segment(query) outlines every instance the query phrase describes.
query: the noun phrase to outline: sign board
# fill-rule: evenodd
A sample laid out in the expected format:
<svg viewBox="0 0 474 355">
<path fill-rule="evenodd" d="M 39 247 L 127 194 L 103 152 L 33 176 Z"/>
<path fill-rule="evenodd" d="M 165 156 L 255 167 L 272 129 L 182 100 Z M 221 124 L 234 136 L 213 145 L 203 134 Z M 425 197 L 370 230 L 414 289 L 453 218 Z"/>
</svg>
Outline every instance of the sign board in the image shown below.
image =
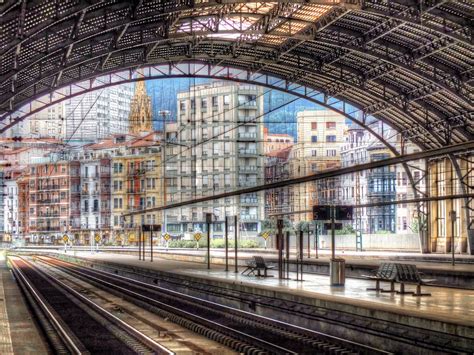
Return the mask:
<svg viewBox="0 0 474 355">
<path fill-rule="evenodd" d="M 335 229 L 336 230 L 342 230 L 343 228 L 343 224 L 341 223 L 334 223 Z M 327 230 L 331 230 L 332 226 L 332 224 L 330 223 L 324 223 L 324 228 Z"/>
<path fill-rule="evenodd" d="M 313 220 L 318 220 L 322 221 L 331 219 L 331 213 L 330 215 L 331 207 L 327 205 L 316 205 L 314 206 L 313 207 Z"/>
<path fill-rule="evenodd" d="M 202 234 L 199 232 L 198 232 L 194 234 L 194 238 L 197 242 L 198 241 L 202 238 Z"/>
<path fill-rule="evenodd" d="M 64 243 L 68 243 L 69 239 L 68 235 L 66 234 L 62 237 L 64 238 L 62 238 Z"/>
<path fill-rule="evenodd" d="M 101 238 L 99 234 L 96 234 L 95 236 L 95 240 L 98 244 L 101 240 Z"/>
<path fill-rule="evenodd" d="M 135 240 L 135 234 L 133 233 L 129 233 L 128 237 L 128 241 L 130 242 L 134 242 Z"/>
<path fill-rule="evenodd" d="M 266 240 L 270 237 L 269 233 L 265 231 L 265 233 L 264 231 L 261 235 L 262 238 Z"/>
<path fill-rule="evenodd" d="M 208 224 L 212 223 L 212 213 L 206 213 L 206 223 L 210 223 Z"/>
<path fill-rule="evenodd" d="M 163 238 L 166 240 L 164 241 L 169 241 L 171 238 L 171 236 L 167 233 L 166 232 L 163 236 Z"/>
<path fill-rule="evenodd" d="M 159 224 L 143 224 L 142 227 L 142 231 L 147 232 L 160 232 L 161 230 L 161 225 Z"/>
<path fill-rule="evenodd" d="M 336 210 L 335 219 L 338 220 L 352 220 L 353 218 L 353 206 L 346 206 L 342 205 L 340 206 L 336 206 Z"/>
</svg>

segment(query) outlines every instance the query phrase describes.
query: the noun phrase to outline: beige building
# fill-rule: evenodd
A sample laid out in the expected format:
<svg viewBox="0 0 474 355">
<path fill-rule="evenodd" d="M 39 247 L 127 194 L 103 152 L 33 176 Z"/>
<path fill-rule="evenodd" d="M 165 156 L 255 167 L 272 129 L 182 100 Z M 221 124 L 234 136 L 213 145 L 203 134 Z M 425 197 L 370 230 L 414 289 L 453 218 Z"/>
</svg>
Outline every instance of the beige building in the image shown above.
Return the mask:
<svg viewBox="0 0 474 355">
<path fill-rule="evenodd" d="M 290 162 L 290 176 L 295 177 L 304 176 L 329 169 L 340 168 L 341 160 L 341 148 L 344 141 L 344 133 L 347 127 L 343 116 L 329 110 L 309 110 L 300 112 L 297 115 L 298 130 L 297 143 L 293 146 L 292 155 Z M 298 211 L 311 209 L 313 205 L 323 202 L 328 203 L 335 200 L 337 196 L 337 181 L 325 181 L 323 182 L 294 185 L 290 193 L 290 211 Z M 308 221 L 312 219 L 311 213 L 304 214 L 295 214 L 292 216 L 294 221 Z"/>
<path fill-rule="evenodd" d="M 263 100 L 262 89 L 249 85 L 241 85 L 222 82 L 194 86 L 187 91 L 178 94 L 177 133 L 174 147 L 168 146 L 167 155 L 178 154 L 179 158 L 172 161 L 167 160 L 167 193 L 170 198 L 169 202 L 186 201 L 201 197 L 253 186 L 263 183 Z M 184 207 L 166 212 L 166 231 L 174 235 L 186 235 L 197 230 L 204 230 L 205 214 L 211 212 L 214 216 L 213 232 L 216 237 L 223 235 L 225 216 L 239 215 L 241 236 L 256 236 L 260 228 L 260 222 L 263 218 L 263 193 L 233 197 Z M 167 128 L 167 135 L 172 134 Z"/>
<path fill-rule="evenodd" d="M 266 155 L 272 152 L 279 151 L 291 147 L 294 143 L 294 139 L 291 135 L 285 134 L 281 134 L 269 133 L 267 126 L 264 129 L 264 154 Z"/>
</svg>

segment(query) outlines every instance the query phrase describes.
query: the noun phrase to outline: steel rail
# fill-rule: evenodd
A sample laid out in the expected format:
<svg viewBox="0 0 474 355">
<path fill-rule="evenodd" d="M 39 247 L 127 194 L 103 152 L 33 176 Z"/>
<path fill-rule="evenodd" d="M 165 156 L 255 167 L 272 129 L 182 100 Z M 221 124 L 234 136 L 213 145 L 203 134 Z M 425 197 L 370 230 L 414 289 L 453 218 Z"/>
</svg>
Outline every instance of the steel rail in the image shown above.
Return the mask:
<svg viewBox="0 0 474 355">
<path fill-rule="evenodd" d="M 77 299 L 78 299 L 107 320 L 108 321 L 137 340 L 151 349 L 158 354 L 174 355 L 174 353 L 165 347 L 155 341 L 146 335 L 142 333 L 105 309 L 92 301 L 72 288 L 53 276 L 32 266 L 30 262 L 20 257 L 21 260 L 31 267 L 34 271 L 58 285 L 66 292 L 70 294 Z"/>
<path fill-rule="evenodd" d="M 292 332 L 299 332 L 307 336 L 311 335 L 317 339 L 324 339 L 325 341 L 332 342 L 341 346 L 351 346 L 372 353 L 391 354 L 385 351 L 327 334 L 287 323 L 260 315 L 214 302 L 209 300 L 203 299 L 176 291 L 123 276 L 102 270 L 90 269 L 60 259 L 46 257 L 54 262 L 47 261 L 45 257 L 40 257 L 39 260 L 49 265 L 65 270 L 65 272 L 73 274 L 80 274 L 87 278 L 98 279 L 79 270 L 87 270 L 88 273 L 92 273 L 127 283 L 140 288 L 151 289 L 165 294 L 171 297 L 175 297 L 178 299 L 205 305 L 213 309 L 219 309 L 230 314 L 236 314 L 242 317 L 256 321 L 266 322 L 276 327 L 288 328 Z M 72 266 L 72 268 L 58 265 L 58 263 Z M 99 279 L 102 283 L 108 281 L 103 281 Z"/>
<path fill-rule="evenodd" d="M 188 201 L 184 201 L 157 207 L 128 212 L 123 214 L 124 217 L 158 211 L 171 209 L 208 201 L 258 192 L 273 189 L 280 188 L 292 185 L 320 180 L 357 172 L 400 164 L 415 160 L 439 157 L 445 155 L 467 152 L 474 150 L 474 141 L 470 141 L 462 143 L 447 146 L 442 148 L 438 148 L 395 157 L 344 168 L 333 169 L 305 176 L 285 180 L 238 190 L 208 196 Z"/>
<path fill-rule="evenodd" d="M 73 271 L 64 267 L 58 266 L 50 262 L 45 262 L 42 257 L 43 262 L 55 267 L 59 268 L 67 272 L 75 275 L 80 274 L 85 279 L 89 281 L 91 280 L 96 283 L 105 287 L 116 290 L 122 293 L 147 302 L 151 305 L 154 305 L 168 311 L 170 310 L 179 316 L 185 317 L 194 321 L 199 321 L 204 325 L 211 324 L 215 326 L 219 329 L 223 329 L 229 332 L 251 340 L 260 344 L 260 347 L 265 346 L 272 349 L 282 354 L 298 354 L 290 350 L 268 342 L 245 333 L 236 330 L 222 324 L 191 313 L 139 293 L 111 283 L 77 270 Z M 185 294 L 179 294 L 180 297 L 185 297 Z M 199 298 L 199 302 L 203 302 L 205 301 Z M 91 272 L 95 272 L 95 270 L 87 270 Z M 130 283 L 130 279 L 125 282 Z"/>
<path fill-rule="evenodd" d="M 62 324 L 62 321 L 56 317 L 55 313 L 51 306 L 43 298 L 16 264 L 15 261 L 9 258 L 12 266 L 12 271 L 17 279 L 21 280 L 20 285 L 23 285 L 32 296 L 41 310 L 47 317 L 47 318 L 53 326 L 56 331 L 59 335 L 61 340 L 68 349 L 74 354 L 81 354 L 79 355 L 89 354 L 83 344 L 76 339 L 74 339 L 69 335 L 70 331 L 66 325 Z"/>
</svg>

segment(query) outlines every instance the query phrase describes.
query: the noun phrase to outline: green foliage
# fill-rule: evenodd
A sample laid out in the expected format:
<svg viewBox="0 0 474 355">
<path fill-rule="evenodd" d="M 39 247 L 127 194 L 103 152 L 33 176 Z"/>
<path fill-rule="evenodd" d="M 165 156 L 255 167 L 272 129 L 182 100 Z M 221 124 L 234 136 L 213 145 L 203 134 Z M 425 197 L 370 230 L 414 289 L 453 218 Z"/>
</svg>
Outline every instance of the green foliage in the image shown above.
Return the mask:
<svg viewBox="0 0 474 355">
<path fill-rule="evenodd" d="M 271 219 L 266 219 L 261 222 L 261 226 L 262 232 L 267 232 L 272 236 L 276 235 L 277 231 L 277 220 L 274 218 L 269 218 Z M 293 232 L 294 228 L 291 221 L 289 219 L 285 218 L 283 220 L 283 232 L 287 232 L 288 231 Z"/>
<path fill-rule="evenodd" d="M 193 240 L 173 240 L 169 242 L 169 248 L 196 248 L 197 243 Z M 255 240 L 241 240 L 238 244 L 238 248 L 256 248 L 260 247 L 260 243 Z M 211 242 L 211 248 L 225 248 L 225 239 L 212 239 Z M 199 247 L 203 248 L 207 247 L 207 240 L 203 237 L 199 242 Z M 229 239 L 229 248 L 234 248 L 234 241 Z"/>
<path fill-rule="evenodd" d="M 346 225 L 340 230 L 336 230 L 335 233 L 337 235 L 344 235 L 355 234 L 356 232 L 353 227 L 352 225 Z"/>
</svg>

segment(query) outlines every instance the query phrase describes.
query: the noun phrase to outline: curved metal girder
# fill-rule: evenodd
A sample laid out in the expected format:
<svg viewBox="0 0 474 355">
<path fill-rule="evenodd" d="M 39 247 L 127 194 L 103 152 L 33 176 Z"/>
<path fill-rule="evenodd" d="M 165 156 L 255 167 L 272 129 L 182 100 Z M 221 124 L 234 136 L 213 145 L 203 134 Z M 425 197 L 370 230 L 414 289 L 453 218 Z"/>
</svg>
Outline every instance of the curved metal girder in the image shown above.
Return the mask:
<svg viewBox="0 0 474 355">
<path fill-rule="evenodd" d="M 397 102 L 391 102 L 390 97 L 386 98 L 375 94 L 371 94 L 372 99 L 378 103 L 383 102 L 388 107 L 396 109 L 399 115 L 400 120 L 404 117 L 409 118 L 405 123 L 405 127 L 414 124 L 420 127 L 423 127 L 423 122 L 406 110 L 407 107 L 399 106 Z M 295 67 L 289 63 L 285 63 L 284 67 L 292 68 L 300 73 L 298 76 L 304 77 L 305 74 L 317 75 L 321 77 L 326 77 L 336 83 L 337 81 L 345 78 L 332 77 L 322 72 L 311 72 L 311 67 Z M 76 64 L 79 67 L 89 62 L 95 62 L 103 58 L 110 58 L 107 53 L 111 53 L 105 50 L 97 55 L 87 59 L 83 62 Z M 392 126 L 399 131 L 403 131 L 403 127 L 397 126 L 396 122 L 388 121 L 384 119 L 383 115 L 376 115 L 376 117 Z M 348 97 L 341 94 L 341 95 L 334 96 L 350 102 L 354 106 L 363 109 L 365 108 L 355 102 Z M 360 89 L 356 82 L 354 83 L 347 81 L 343 84 L 358 90 Z M 248 66 L 252 66 L 254 58 L 240 57 L 242 62 L 248 61 Z M 209 60 L 217 60 L 220 58 L 226 58 L 224 55 L 223 57 L 217 56 L 211 57 L 208 55 L 202 59 Z M 63 69 L 49 73 L 48 77 L 56 77 Z M 175 58 L 167 58 L 166 62 L 179 62 L 181 57 Z M 432 110 L 437 117 L 444 116 L 433 107 Z M 314 89 L 326 92 L 328 88 L 322 87 L 314 87 Z M 113 52 L 121 55 L 128 55 L 119 49 Z M 266 61 L 267 66 L 272 66 L 274 62 Z M 425 130 L 427 135 L 432 135 L 433 131 Z M 25 88 L 22 90 L 29 90 L 31 87 Z M 91 77 L 97 74 L 91 73 Z M 416 143 L 422 145 L 421 141 Z M 319 83 L 319 80 L 314 81 Z M 200 56 L 194 56 L 195 58 Z M 394 87 L 392 90 L 396 90 Z"/>
</svg>

